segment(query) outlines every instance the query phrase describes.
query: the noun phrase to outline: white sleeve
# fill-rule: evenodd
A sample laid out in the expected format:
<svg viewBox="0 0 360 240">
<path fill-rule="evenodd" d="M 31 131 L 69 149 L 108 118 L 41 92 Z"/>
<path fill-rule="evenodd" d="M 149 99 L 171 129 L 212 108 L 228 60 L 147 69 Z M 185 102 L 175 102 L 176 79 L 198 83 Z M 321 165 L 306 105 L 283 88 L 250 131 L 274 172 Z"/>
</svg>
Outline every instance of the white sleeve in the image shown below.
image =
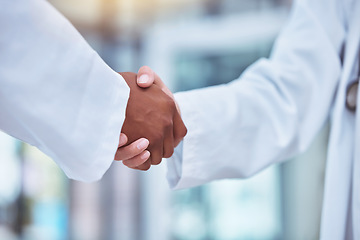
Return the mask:
<svg viewBox="0 0 360 240">
<path fill-rule="evenodd" d="M 0 0 L 0 130 L 37 147 L 52 158 L 62 168 L 69 178 L 84 181 L 95 181 L 102 177 L 113 161 L 118 142 L 127 102 L 129 89 L 121 76 L 109 68 L 91 48 L 69 22 L 46 1 L 42 0 Z"/>
<path fill-rule="evenodd" d="M 328 118 L 341 72 L 341 62 L 339 56 L 344 40 L 346 30 L 344 17 L 341 12 L 340 0 L 322 0 L 316 1 L 308 0 L 295 2 L 288 24 L 278 38 L 276 42 L 270 59 L 264 59 L 260 60 L 250 67 L 239 79 L 228 84 L 180 93 L 175 95 L 180 106 L 183 118 L 188 130 L 188 134 L 168 163 L 168 180 L 171 187 L 176 189 L 200 185 L 215 179 L 230 178 L 242 178 L 251 176 L 273 163 L 285 160 L 307 149 L 314 138 Z"/>
</svg>

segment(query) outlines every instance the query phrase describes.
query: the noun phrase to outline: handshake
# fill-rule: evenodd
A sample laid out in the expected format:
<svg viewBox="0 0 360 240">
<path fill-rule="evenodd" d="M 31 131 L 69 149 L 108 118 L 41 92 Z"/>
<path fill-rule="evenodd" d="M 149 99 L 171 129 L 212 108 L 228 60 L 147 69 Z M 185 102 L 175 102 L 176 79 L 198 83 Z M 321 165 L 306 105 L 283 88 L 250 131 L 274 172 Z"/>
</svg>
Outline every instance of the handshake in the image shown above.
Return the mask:
<svg viewBox="0 0 360 240">
<path fill-rule="evenodd" d="M 171 92 L 163 83 L 159 77 L 147 66 L 140 68 L 138 74 L 127 72 L 120 73 L 125 80 L 130 89 L 130 94 L 126 109 L 125 120 L 123 124 L 120 136 L 118 149 L 115 155 L 115 160 L 120 161 L 129 168 L 141 170 L 148 170 L 153 165 L 157 165 L 161 163 L 162 158 L 168 158 L 172 156 L 174 149 L 186 135 L 187 130 L 181 118 L 179 109 Z"/>
</svg>

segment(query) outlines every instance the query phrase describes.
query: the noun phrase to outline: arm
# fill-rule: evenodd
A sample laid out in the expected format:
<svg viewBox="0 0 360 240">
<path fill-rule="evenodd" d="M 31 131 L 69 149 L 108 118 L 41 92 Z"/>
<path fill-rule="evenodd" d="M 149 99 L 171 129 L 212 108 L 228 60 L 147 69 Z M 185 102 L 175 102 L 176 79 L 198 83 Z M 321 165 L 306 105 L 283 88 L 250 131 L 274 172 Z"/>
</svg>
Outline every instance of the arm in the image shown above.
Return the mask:
<svg viewBox="0 0 360 240">
<path fill-rule="evenodd" d="M 120 75 L 111 70 L 89 46 L 71 24 L 46 1 L 40 0 L 14 1 L 0 0 L 0 130 L 35 146 L 54 159 L 69 177 L 77 180 L 92 181 L 99 179 L 112 163 L 118 145 L 120 131 L 124 119 L 129 90 L 128 86 Z"/>
<path fill-rule="evenodd" d="M 168 161 L 169 171 L 168 177 L 171 187 L 176 189 L 195 186 L 209 182 L 216 179 L 229 178 L 243 178 L 251 176 L 273 163 L 285 160 L 304 151 L 310 144 L 329 116 L 341 71 L 340 53 L 346 33 L 346 25 L 342 11 L 342 1 L 309 1 L 305 0 L 296 2 L 289 22 L 277 40 L 270 59 L 262 59 L 249 68 L 239 79 L 229 84 L 181 93 L 174 95 L 181 109 L 183 119 L 188 129 L 188 133 L 183 142 L 176 151 L 172 159 Z"/>
</svg>

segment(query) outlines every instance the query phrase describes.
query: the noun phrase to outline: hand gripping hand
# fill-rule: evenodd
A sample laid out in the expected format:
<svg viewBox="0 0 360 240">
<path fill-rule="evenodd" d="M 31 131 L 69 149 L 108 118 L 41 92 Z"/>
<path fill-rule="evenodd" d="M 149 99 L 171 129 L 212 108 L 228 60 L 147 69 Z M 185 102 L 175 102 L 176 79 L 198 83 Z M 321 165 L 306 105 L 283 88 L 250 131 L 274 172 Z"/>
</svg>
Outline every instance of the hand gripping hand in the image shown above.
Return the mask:
<svg viewBox="0 0 360 240">
<path fill-rule="evenodd" d="M 115 157 L 116 160 L 125 160 L 118 157 L 125 154 L 121 153 L 122 148 L 134 149 L 139 152 L 141 149 L 141 153 L 137 155 L 133 154 L 128 155 L 137 158 L 137 163 L 141 163 L 139 158 L 148 156 L 147 150 L 151 153 L 148 160 L 140 165 L 136 166 L 135 162 L 126 159 L 127 166 L 137 169 L 144 170 L 148 170 L 151 165 L 156 165 L 160 163 L 163 157 L 167 158 L 172 155 L 175 147 L 186 134 L 187 130 L 181 118 L 175 102 L 173 98 L 163 91 L 163 89 L 155 84 L 146 89 L 140 88 L 137 84 L 137 75 L 134 73 L 120 73 L 127 83 L 130 88 L 130 95 L 127 106 L 125 120 L 123 125 L 122 132 L 127 136 L 127 141 L 130 145 L 124 144 L 128 147 L 120 147 Z M 150 142 L 146 150 L 137 147 L 142 143 L 145 147 L 147 144 L 146 139 Z"/>
</svg>

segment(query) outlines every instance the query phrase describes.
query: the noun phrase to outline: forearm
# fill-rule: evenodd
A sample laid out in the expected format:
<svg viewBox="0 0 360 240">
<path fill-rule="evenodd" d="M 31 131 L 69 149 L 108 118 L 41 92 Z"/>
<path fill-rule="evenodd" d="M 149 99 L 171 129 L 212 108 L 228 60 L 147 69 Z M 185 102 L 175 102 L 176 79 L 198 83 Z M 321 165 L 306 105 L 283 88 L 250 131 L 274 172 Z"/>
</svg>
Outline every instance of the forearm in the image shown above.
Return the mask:
<svg viewBox="0 0 360 240">
<path fill-rule="evenodd" d="M 185 124 L 188 128 L 188 133 L 183 142 L 183 149 L 178 149 L 172 160 L 182 164 L 171 164 L 170 168 L 179 168 L 175 172 L 180 175 L 177 179 L 169 177 L 172 187 L 177 188 L 190 187 L 205 183 L 215 179 L 228 178 L 241 178 L 250 176 L 273 163 L 287 159 L 305 150 L 310 144 L 327 119 L 331 108 L 332 101 L 341 72 L 341 65 L 338 54 L 339 47 L 343 40 L 336 41 L 330 40 L 323 27 L 308 10 L 300 6 L 294 12 L 291 21 L 277 41 L 272 56 L 269 60 L 260 60 L 251 67 L 237 80 L 229 84 L 177 94 L 176 98 L 179 104 Z"/>
<path fill-rule="evenodd" d="M 117 146 L 128 96 L 128 88 L 121 76 L 111 70 L 91 48 L 67 20 L 45 1 L 35 0 L 23 1 L 16 0 L 12 1 L 0 1 L 0 28 L 1 32 L 0 39 L 0 125 L 1 129 L 11 135 L 36 146 L 54 159 L 63 169 L 68 176 L 78 180 L 91 181 L 99 179 L 112 162 Z"/>
</svg>

